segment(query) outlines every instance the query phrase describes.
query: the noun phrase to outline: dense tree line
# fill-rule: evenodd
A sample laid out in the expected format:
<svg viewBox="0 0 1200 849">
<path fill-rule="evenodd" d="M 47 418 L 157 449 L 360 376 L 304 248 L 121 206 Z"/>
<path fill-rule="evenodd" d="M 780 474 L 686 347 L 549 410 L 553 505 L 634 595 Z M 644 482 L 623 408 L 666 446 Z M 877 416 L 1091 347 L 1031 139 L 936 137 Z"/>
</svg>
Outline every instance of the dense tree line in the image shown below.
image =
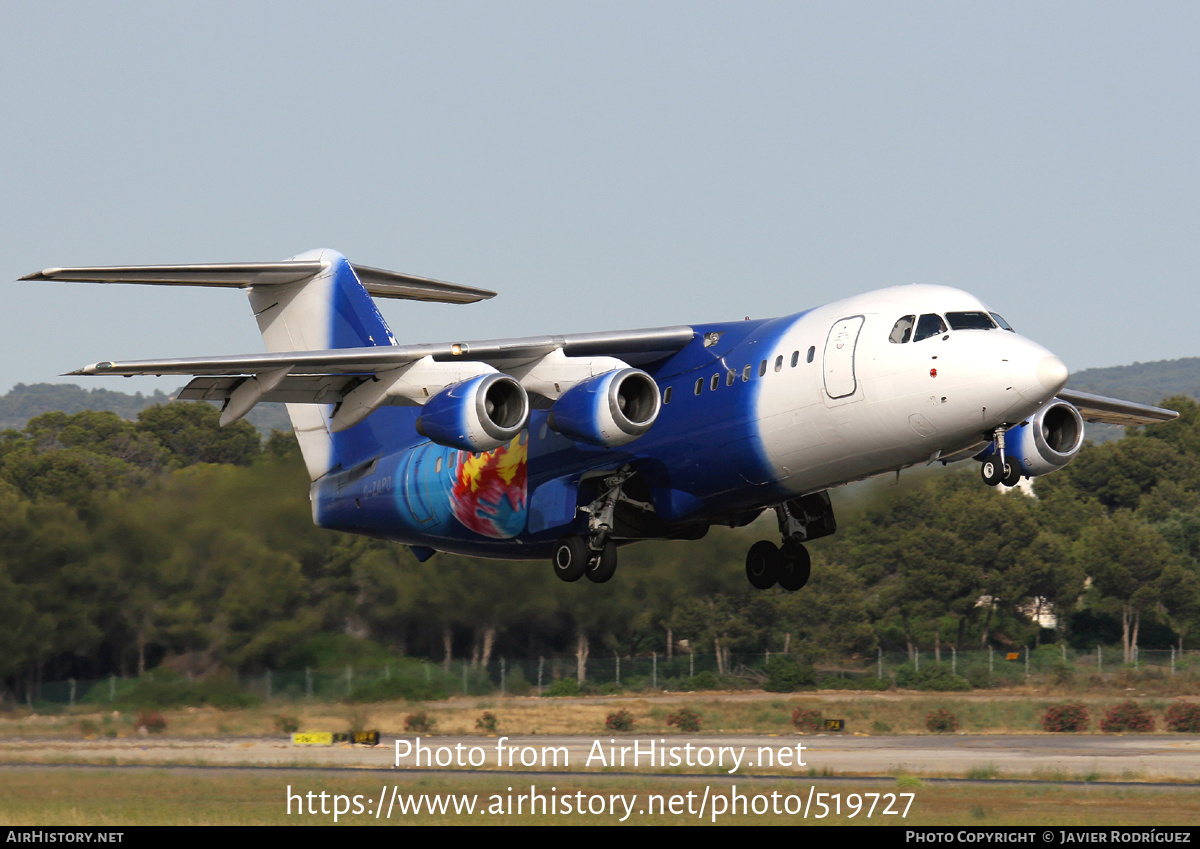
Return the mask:
<svg viewBox="0 0 1200 849">
<path fill-rule="evenodd" d="M 738 652 L 786 651 L 829 659 L 871 656 L 875 651 L 1024 646 L 1047 640 L 1165 647 L 1200 646 L 1200 405 L 1181 396 L 1163 403 L 1183 412 L 1181 421 L 1136 431 L 1120 441 L 1087 447 L 1070 467 L 1035 482 L 1036 497 L 984 487 L 972 462 L 938 472 L 909 470 L 896 485 L 882 480 L 834 497 L 841 527 L 835 536 L 812 544 L 813 580 L 799 593 L 750 589 L 743 572 L 745 549 L 755 538 L 775 536 L 773 517 L 741 530 L 713 529 L 703 542 L 648 542 L 624 548 L 617 578 L 606 585 L 561 584 L 546 563 L 505 563 L 444 555 L 419 564 L 405 547 L 321 530 L 311 524 L 306 474 L 292 436 L 276 433 L 264 443 L 249 423 L 220 429 L 211 405 L 179 403 L 150 407 L 132 422 L 107 412 L 48 413 L 0 437 L 0 677 L 9 695 L 44 680 L 136 674 L 167 660 L 200 671 L 223 668 L 250 671 L 306 664 L 305 646 L 315 635 L 337 633 L 366 638 L 395 652 L 438 659 L 566 655 L 671 653 L 686 648 L 726 659 Z M 1058 616 L 1055 630 L 1038 629 L 1033 616 L 1050 610 Z"/>
</svg>

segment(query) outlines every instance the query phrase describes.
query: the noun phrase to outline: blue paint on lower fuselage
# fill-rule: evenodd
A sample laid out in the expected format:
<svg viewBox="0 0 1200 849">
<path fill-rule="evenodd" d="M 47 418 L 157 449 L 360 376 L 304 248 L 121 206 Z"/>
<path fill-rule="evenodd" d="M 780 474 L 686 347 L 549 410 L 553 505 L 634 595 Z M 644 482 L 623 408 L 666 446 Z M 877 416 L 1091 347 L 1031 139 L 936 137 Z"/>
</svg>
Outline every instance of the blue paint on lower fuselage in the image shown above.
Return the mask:
<svg viewBox="0 0 1200 849">
<path fill-rule="evenodd" d="M 658 516 L 674 527 L 722 521 L 781 499 L 787 492 L 776 483 L 758 438 L 757 401 L 762 382 L 773 374 L 779 339 L 803 314 L 778 319 L 697 326 L 694 341 L 667 359 L 644 367 L 670 397 L 649 433 L 623 447 L 608 449 L 579 444 L 548 430 L 546 411 L 533 411 L 528 428 L 525 511 L 539 485 L 577 480 L 591 472 L 632 465 L 649 486 Z M 559 537 L 586 530 L 587 515 L 577 513 L 569 523 L 531 533 L 524 525 L 510 538 L 492 538 L 469 529 L 455 515 L 452 497 L 463 452 L 433 444 L 416 433 L 414 423 L 421 410 L 411 407 L 382 407 L 357 426 L 335 436 L 335 455 L 341 467 L 315 484 L 316 516 L 320 525 L 463 554 L 515 559 L 545 557 Z M 720 333 L 718 343 L 705 346 L 705 337 Z M 580 494 L 581 504 L 589 500 L 586 486 Z"/>
</svg>

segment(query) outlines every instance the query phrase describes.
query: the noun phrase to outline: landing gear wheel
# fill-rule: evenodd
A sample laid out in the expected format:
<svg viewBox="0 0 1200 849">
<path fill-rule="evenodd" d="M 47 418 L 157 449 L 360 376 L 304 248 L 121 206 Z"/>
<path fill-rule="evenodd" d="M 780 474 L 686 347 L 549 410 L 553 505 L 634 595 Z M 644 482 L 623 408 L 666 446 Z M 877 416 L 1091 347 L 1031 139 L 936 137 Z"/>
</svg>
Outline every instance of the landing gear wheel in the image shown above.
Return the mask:
<svg viewBox="0 0 1200 849">
<path fill-rule="evenodd" d="M 1005 487 L 1012 487 L 1017 485 L 1020 481 L 1022 477 L 1021 468 L 1019 464 L 1013 460 L 1005 464 L 1005 472 L 1001 482 Z"/>
<path fill-rule="evenodd" d="M 593 555 L 585 572 L 586 577 L 592 582 L 597 584 L 604 583 L 612 578 L 617 566 L 618 558 L 616 544 L 609 540 L 604 546 L 600 552 Z"/>
<path fill-rule="evenodd" d="M 811 558 L 805 547 L 799 543 L 785 544 L 781 554 L 780 565 L 778 575 L 778 583 L 784 589 L 790 591 L 797 591 L 804 587 L 808 581 L 811 573 Z"/>
<path fill-rule="evenodd" d="M 997 458 L 990 458 L 983 461 L 981 465 L 981 472 L 984 483 L 990 486 L 996 486 L 1003 480 L 1005 469 L 1001 465 Z"/>
<path fill-rule="evenodd" d="M 746 562 L 746 570 L 747 578 L 754 587 L 761 590 L 771 589 L 778 580 L 780 559 L 779 549 L 770 541 L 760 541 L 752 545 L 747 555 Z"/>
<path fill-rule="evenodd" d="M 556 576 L 566 582 L 573 582 L 578 580 L 584 575 L 591 557 L 591 553 L 585 540 L 577 535 L 560 539 L 555 548 L 552 562 Z"/>
</svg>

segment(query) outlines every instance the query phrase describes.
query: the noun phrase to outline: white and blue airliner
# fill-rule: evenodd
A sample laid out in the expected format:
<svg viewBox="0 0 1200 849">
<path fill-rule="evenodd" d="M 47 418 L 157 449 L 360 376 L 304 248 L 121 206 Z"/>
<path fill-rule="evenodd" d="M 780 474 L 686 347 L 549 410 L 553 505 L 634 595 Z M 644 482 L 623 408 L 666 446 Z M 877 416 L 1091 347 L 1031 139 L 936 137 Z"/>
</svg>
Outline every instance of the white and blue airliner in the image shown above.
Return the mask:
<svg viewBox="0 0 1200 849">
<path fill-rule="evenodd" d="M 866 293 L 785 317 L 613 332 L 411 345 L 398 344 L 373 302 L 374 296 L 462 304 L 493 297 L 493 292 L 360 266 L 327 249 L 272 263 L 46 269 L 21 279 L 234 287 L 246 290 L 268 354 L 94 363 L 73 375 L 193 375 L 179 398 L 222 403 L 221 424 L 235 422 L 260 402 L 285 402 L 310 475 L 313 517 L 319 526 L 407 543 L 422 561 L 439 551 L 503 559 L 547 558 L 560 579 L 605 582 L 615 574 L 618 546 L 646 539 L 699 540 L 712 525 L 744 526 L 769 509 L 777 515 L 781 542 L 759 541 L 747 553 L 747 577 L 756 588 L 800 589 L 811 572 L 804 543 L 835 532 L 830 488 L 920 464 L 977 459 L 986 484 L 1009 486 L 1067 465 L 1083 444 L 1084 420 L 1142 425 L 1176 418 L 1173 411 L 1067 390 L 1068 369 L 1051 351 L 1017 333 L 1002 317 L 968 293 L 943 286 L 908 285 Z"/>
</svg>

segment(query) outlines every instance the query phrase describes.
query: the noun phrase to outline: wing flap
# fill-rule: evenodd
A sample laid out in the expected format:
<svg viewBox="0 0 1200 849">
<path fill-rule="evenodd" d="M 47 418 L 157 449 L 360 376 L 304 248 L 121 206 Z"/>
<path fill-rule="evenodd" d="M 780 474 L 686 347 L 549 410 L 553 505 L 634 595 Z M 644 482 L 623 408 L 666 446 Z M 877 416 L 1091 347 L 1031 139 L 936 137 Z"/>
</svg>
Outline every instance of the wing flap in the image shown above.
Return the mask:
<svg viewBox="0 0 1200 849">
<path fill-rule="evenodd" d="M 1058 398 L 1075 406 L 1087 422 L 1135 426 L 1171 421 L 1179 417 L 1179 413 L 1172 410 L 1074 390 L 1064 389 L 1058 393 Z"/>
</svg>

